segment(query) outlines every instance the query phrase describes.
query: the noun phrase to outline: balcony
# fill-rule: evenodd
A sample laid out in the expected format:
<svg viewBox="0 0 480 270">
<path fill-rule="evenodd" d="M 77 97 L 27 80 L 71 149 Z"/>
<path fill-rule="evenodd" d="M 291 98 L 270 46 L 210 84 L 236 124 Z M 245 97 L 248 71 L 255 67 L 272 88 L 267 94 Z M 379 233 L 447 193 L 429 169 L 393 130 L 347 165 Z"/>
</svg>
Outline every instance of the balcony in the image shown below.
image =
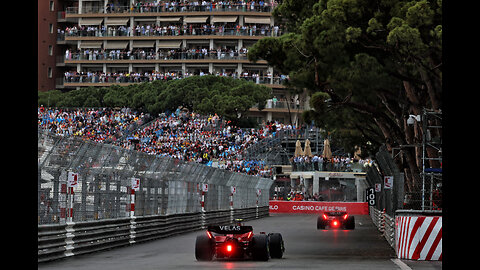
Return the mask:
<svg viewBox="0 0 480 270">
<path fill-rule="evenodd" d="M 185 76 L 180 76 L 179 73 L 173 72 L 156 72 L 147 74 L 143 73 L 134 72 L 123 74 L 125 73 L 105 73 L 101 72 L 93 73 L 85 73 L 80 74 L 76 72 L 69 74 L 63 78 L 57 78 L 57 86 L 64 86 L 57 88 L 72 87 L 87 87 L 91 86 L 104 87 L 110 86 L 115 84 L 117 85 L 124 86 L 137 83 L 151 82 L 157 80 L 172 80 L 181 79 L 186 77 L 193 76 L 193 74 L 189 74 Z M 241 75 L 238 77 L 232 74 L 231 77 L 249 81 L 264 85 L 271 88 L 283 88 L 282 82 L 287 78 L 284 76 L 280 77 L 262 76 L 254 74 L 245 76 Z M 282 102 L 278 102 L 274 105 L 270 102 L 268 107 L 275 109 L 275 108 L 282 109 L 287 108 L 287 104 L 283 104 Z"/>
<path fill-rule="evenodd" d="M 152 40 L 159 39 L 236 39 L 240 37 L 243 39 L 260 39 L 264 37 L 275 37 L 284 34 L 281 29 L 270 27 L 260 27 L 228 28 L 212 25 L 207 25 L 207 27 L 193 27 L 169 26 L 168 28 L 152 26 L 149 30 L 139 30 L 128 27 L 107 28 L 103 27 L 74 27 L 66 29 L 63 35 L 65 40 L 129 40 L 148 39 Z"/>
<path fill-rule="evenodd" d="M 132 16 L 138 15 L 159 16 L 159 14 L 191 15 L 195 15 L 195 13 L 199 13 L 203 14 L 208 13 L 237 13 L 270 14 L 275 7 L 276 4 L 266 3 L 262 7 L 258 4 L 249 5 L 245 3 L 241 4 L 224 4 L 224 5 L 209 3 L 206 5 L 195 5 L 188 3 L 180 3 L 177 5 L 167 5 L 163 3 L 157 5 L 152 3 L 140 3 L 130 6 L 109 6 L 111 5 L 103 6 L 91 6 L 83 7 L 81 10 L 77 7 L 67 7 L 66 12 L 66 16 L 90 14 L 111 14 L 118 14 Z"/>
<path fill-rule="evenodd" d="M 158 50 L 157 52 L 152 48 L 148 49 L 139 49 L 132 51 L 119 51 L 118 53 L 114 50 L 107 51 L 103 50 L 90 50 L 77 53 L 71 53 L 67 59 L 61 57 L 57 57 L 57 63 L 72 64 L 101 63 L 171 63 L 212 63 L 216 64 L 227 63 L 250 63 L 247 58 L 247 55 L 243 53 L 238 53 L 238 51 L 223 51 L 219 52 L 215 51 L 211 51 L 204 53 L 194 49 L 181 50 Z M 266 60 L 260 60 L 255 63 L 258 64 L 267 64 Z"/>
</svg>

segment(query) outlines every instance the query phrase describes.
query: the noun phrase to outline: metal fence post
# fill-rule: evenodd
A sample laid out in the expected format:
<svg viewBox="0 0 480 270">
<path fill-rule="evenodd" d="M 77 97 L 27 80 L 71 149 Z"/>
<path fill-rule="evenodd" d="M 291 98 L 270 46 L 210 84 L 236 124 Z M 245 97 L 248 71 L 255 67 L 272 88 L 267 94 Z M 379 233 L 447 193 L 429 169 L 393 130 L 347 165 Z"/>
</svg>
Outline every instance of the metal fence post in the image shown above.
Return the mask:
<svg viewBox="0 0 480 270">
<path fill-rule="evenodd" d="M 75 229 L 72 227 L 76 224 L 75 223 L 70 221 L 66 223 L 67 227 L 66 225 L 65 245 L 65 250 L 64 255 L 67 257 L 75 255 L 72 252 L 74 248 L 73 244 L 74 244 L 73 238 L 75 237 Z"/>
<path fill-rule="evenodd" d="M 232 188 L 234 187 L 231 187 L 230 198 L 230 223 L 233 223 L 234 221 L 234 213 L 233 200 L 233 196 L 234 194 Z"/>
<path fill-rule="evenodd" d="M 203 191 L 203 187 L 202 186 L 201 199 L 201 228 L 204 229 L 206 228 L 206 224 L 205 203 L 205 191 Z"/>
</svg>

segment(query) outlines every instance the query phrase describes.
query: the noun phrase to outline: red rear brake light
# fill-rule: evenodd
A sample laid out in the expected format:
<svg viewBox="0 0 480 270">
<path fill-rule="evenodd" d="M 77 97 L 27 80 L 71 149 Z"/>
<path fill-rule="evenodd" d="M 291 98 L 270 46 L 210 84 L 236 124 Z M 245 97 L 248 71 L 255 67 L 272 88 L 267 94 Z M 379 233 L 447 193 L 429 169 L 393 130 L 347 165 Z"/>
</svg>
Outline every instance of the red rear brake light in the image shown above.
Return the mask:
<svg viewBox="0 0 480 270">
<path fill-rule="evenodd" d="M 333 226 L 337 226 L 338 224 L 337 220 L 334 220 L 333 222 Z"/>
<path fill-rule="evenodd" d="M 326 221 L 327 217 L 325 214 L 324 215 L 323 213 L 323 217 Z"/>
<path fill-rule="evenodd" d="M 348 214 L 345 214 L 343 217 L 344 221 L 345 220 L 348 218 Z"/>
<path fill-rule="evenodd" d="M 252 235 L 253 234 L 251 230 L 247 235 L 247 239 L 249 239 Z"/>
<path fill-rule="evenodd" d="M 228 244 L 227 246 L 226 244 L 226 251 L 228 252 L 232 252 L 233 248 L 232 245 Z"/>
<path fill-rule="evenodd" d="M 211 240 L 213 237 L 210 231 L 206 231 L 207 235 Z"/>
</svg>

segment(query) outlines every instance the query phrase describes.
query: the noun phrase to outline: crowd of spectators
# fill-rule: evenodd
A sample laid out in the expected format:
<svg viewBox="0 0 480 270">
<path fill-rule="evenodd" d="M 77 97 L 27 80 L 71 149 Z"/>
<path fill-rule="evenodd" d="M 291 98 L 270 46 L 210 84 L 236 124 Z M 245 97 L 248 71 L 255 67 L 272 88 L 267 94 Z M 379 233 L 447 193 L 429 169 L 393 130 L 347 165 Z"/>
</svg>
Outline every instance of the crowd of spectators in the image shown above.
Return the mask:
<svg viewBox="0 0 480 270">
<path fill-rule="evenodd" d="M 240 59 L 246 59 L 248 52 L 248 48 L 243 47 L 239 50 L 235 49 L 223 48 L 214 49 L 200 48 L 192 48 L 188 49 L 184 48 L 180 49 L 160 50 L 158 51 L 159 55 L 159 59 L 167 60 L 178 59 Z"/>
<path fill-rule="evenodd" d="M 373 165 L 373 160 L 369 159 L 359 159 L 351 158 L 347 156 L 333 156 L 330 158 L 326 158 L 322 155 L 316 155 L 316 154 L 311 157 L 305 155 L 301 155 L 296 157 L 291 157 L 291 162 L 293 166 L 293 171 L 353 171 L 354 167 L 357 169 L 359 168 L 363 170 Z M 355 162 L 359 166 L 354 166 Z"/>
<path fill-rule="evenodd" d="M 46 108 L 41 105 L 38 109 L 38 128 L 44 129 L 61 136 L 77 136 L 87 140 L 103 143 L 111 143 L 129 149 L 135 149 L 151 155 L 165 156 L 191 162 L 196 162 L 223 169 L 259 176 L 268 177 L 272 175 L 271 169 L 267 169 L 263 160 L 245 160 L 242 155 L 243 151 L 260 140 L 274 135 L 278 130 L 292 130 L 296 127 L 276 122 L 267 122 L 258 129 L 241 129 L 215 115 L 206 116 L 178 110 L 174 113 L 168 114 L 163 113 L 155 120 L 139 129 L 135 128 L 148 121 L 150 116 L 127 109 L 116 110 L 107 108 L 93 109 L 72 109 Z M 293 171 L 352 171 L 353 166 L 363 168 L 367 168 L 373 165 L 373 159 L 356 159 L 344 156 L 334 156 L 328 160 L 321 155 L 315 155 L 311 157 L 305 156 L 292 157 Z"/>
<path fill-rule="evenodd" d="M 97 142 L 114 141 L 131 127 L 133 123 L 141 124 L 144 120 L 144 114 L 135 112 L 128 109 L 116 110 L 107 108 L 97 109 L 72 109 L 46 108 L 41 105 L 38 109 L 38 128 L 47 130 L 57 135 L 66 137 L 69 136 L 77 136 L 89 140 Z"/>
<path fill-rule="evenodd" d="M 130 12 L 142 13 L 147 12 L 184 12 L 207 11 L 247 11 L 266 12 L 270 12 L 279 4 L 274 0 L 269 1 L 257 0 L 250 1 L 238 0 L 211 1 L 201 0 L 203 1 L 195 0 L 181 0 L 169 1 L 158 0 L 154 1 L 134 1 L 130 8 L 128 7 L 117 6 L 112 3 L 108 3 L 106 7 L 106 13 L 121 12 L 126 12 L 125 8 L 129 8 Z"/>
<path fill-rule="evenodd" d="M 281 36 L 282 30 L 278 25 L 272 26 L 265 24 L 245 24 L 242 26 L 236 23 L 216 24 L 206 24 L 194 23 L 184 24 L 178 23 L 176 24 L 161 25 L 151 24 L 138 24 L 133 27 L 121 25 L 118 26 L 114 25 L 107 26 L 103 25 L 76 25 L 57 30 L 59 36 L 67 36 L 84 37 L 93 36 L 97 37 L 116 36 L 170 36 L 193 35 L 224 35 L 259 36 Z"/>
<path fill-rule="evenodd" d="M 269 84 L 273 82 L 280 84 L 289 77 L 277 74 L 275 75 L 267 71 L 267 74 L 253 73 L 245 70 L 239 74 L 235 72 L 218 71 L 212 74 L 208 72 L 191 73 L 187 72 L 182 75 L 182 72 L 168 71 L 164 72 L 154 70 L 150 72 L 112 72 L 90 71 L 66 71 L 64 74 L 64 83 L 133 83 L 150 82 L 158 80 L 173 80 L 185 78 L 197 75 L 201 76 L 208 75 L 222 76 L 231 77 L 235 79 L 242 79 L 254 82 L 258 84 L 262 83 Z"/>
<path fill-rule="evenodd" d="M 176 72 L 159 72 L 155 71 L 149 72 L 112 72 L 88 71 L 84 72 L 70 71 L 66 71 L 64 74 L 64 82 L 67 83 L 132 83 L 151 82 L 157 80 L 174 80 L 183 78 L 180 73 Z"/>
<path fill-rule="evenodd" d="M 145 115 L 128 109 L 115 110 L 106 108 L 96 109 L 54 109 L 41 106 L 38 109 L 38 127 L 64 137 L 71 136 L 77 136 L 87 140 L 103 143 L 110 143 L 128 149 L 134 149 L 152 155 L 165 156 L 191 162 L 195 162 L 231 171 L 257 176 L 268 177 L 272 176 L 272 170 L 266 167 L 263 160 L 244 160 L 241 153 L 245 149 L 259 140 L 271 135 L 272 129 L 268 127 L 257 129 L 241 129 L 226 122 L 216 115 L 204 116 L 194 113 L 185 112 L 178 110 L 174 113 L 168 114 L 161 114 L 160 117 L 140 129 L 134 128 L 140 126 L 149 118 Z"/>
<path fill-rule="evenodd" d="M 87 48 L 79 50 L 73 50 L 67 49 L 65 52 L 65 59 L 68 60 L 146 60 L 152 60 L 156 59 L 163 60 L 174 60 L 181 59 L 179 60 L 198 59 L 246 59 L 248 51 L 248 49 L 244 47 L 239 50 L 228 48 L 223 48 L 211 49 L 196 47 L 198 48 L 166 49 L 159 49 L 156 51 L 152 48 L 138 48 L 127 50 L 114 49 L 108 50 L 102 49 L 95 49 Z"/>
<path fill-rule="evenodd" d="M 147 126 L 134 132 L 127 140 L 122 142 L 121 146 L 127 148 L 133 148 L 154 155 L 159 155 L 168 156 L 182 160 L 196 162 L 232 171 L 245 173 L 251 175 L 270 176 L 271 170 L 266 170 L 264 161 L 258 160 L 243 160 L 241 152 L 250 145 L 271 134 L 268 132 L 265 133 L 263 128 L 258 129 L 242 129 L 224 122 L 217 116 L 204 116 L 192 113 L 178 111 L 169 115 L 163 115 Z"/>
</svg>

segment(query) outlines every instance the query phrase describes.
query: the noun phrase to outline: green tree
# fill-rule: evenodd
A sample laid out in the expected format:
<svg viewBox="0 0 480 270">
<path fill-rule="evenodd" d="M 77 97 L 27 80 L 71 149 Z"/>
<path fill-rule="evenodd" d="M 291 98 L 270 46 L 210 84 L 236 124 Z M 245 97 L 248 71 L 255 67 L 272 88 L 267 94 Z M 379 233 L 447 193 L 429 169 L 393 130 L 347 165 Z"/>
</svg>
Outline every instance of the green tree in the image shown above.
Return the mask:
<svg viewBox="0 0 480 270">
<path fill-rule="evenodd" d="M 58 102 L 63 98 L 63 93 L 59 90 L 53 90 L 49 91 L 44 91 L 46 92 L 39 91 L 38 94 L 38 106 L 52 107 L 56 107 Z"/>
<path fill-rule="evenodd" d="M 159 97 L 161 109 L 172 111 L 179 107 L 205 114 L 217 114 L 229 120 L 233 121 L 242 116 L 252 107 L 257 104 L 260 109 L 264 108 L 267 99 L 271 97 L 271 89 L 267 87 L 250 82 L 235 79 L 228 77 L 223 77 L 211 75 L 205 76 L 193 76 L 180 80 L 170 81 L 165 90 L 160 93 Z"/>
<path fill-rule="evenodd" d="M 371 145 L 378 149 L 378 144 L 385 143 L 389 148 L 415 144 L 421 141 L 422 131 L 421 126 L 413 127 L 405 124 L 409 114 L 421 115 L 423 108 L 437 110 L 441 108 L 442 74 L 442 0 L 421 1 L 361 0 L 332 0 L 306 1 L 284 0 L 274 12 L 275 20 L 286 20 L 285 24 L 290 34 L 277 38 L 268 38 L 260 40 L 249 51 L 249 60 L 265 59 L 271 65 L 290 76 L 289 86 L 310 91 L 313 111 L 304 115 L 335 132 L 344 144 L 360 144 L 364 149 Z M 416 154 L 417 148 L 402 148 L 405 162 L 400 168 L 404 167 L 409 190 L 418 183 L 421 163 Z M 435 152 L 429 151 L 429 157 L 435 157 Z M 433 160 L 429 166 L 438 167 Z M 349 133 L 354 140 L 348 138 Z"/>
<path fill-rule="evenodd" d="M 178 108 L 183 108 L 203 114 L 217 114 L 237 123 L 251 107 L 257 105 L 260 110 L 265 107 L 267 99 L 271 97 L 271 89 L 265 86 L 232 78 L 209 75 L 207 76 L 194 76 L 179 80 L 149 82 L 124 86 L 115 85 L 103 88 L 90 87 L 63 93 L 56 91 L 43 93 L 39 92 L 38 103 L 46 105 L 50 100 L 50 106 L 71 107 L 127 107 L 157 115 L 165 111 L 174 111 Z"/>
</svg>

